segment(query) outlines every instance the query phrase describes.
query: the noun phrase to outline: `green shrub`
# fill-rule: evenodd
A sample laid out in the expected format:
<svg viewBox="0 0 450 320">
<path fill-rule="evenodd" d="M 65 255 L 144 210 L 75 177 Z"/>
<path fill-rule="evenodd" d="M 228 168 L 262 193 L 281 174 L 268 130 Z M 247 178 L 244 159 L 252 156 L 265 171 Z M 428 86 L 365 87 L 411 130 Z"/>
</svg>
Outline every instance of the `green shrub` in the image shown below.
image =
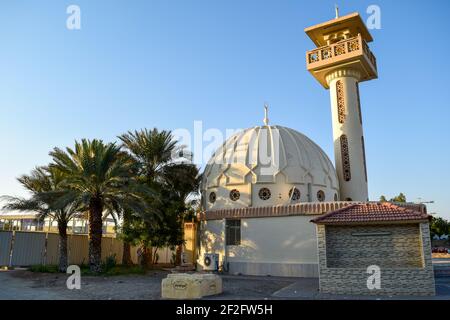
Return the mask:
<svg viewBox="0 0 450 320">
<path fill-rule="evenodd" d="M 121 266 L 116 266 L 104 272 L 104 275 L 109 276 L 129 275 L 136 274 L 145 274 L 146 270 L 140 266 L 125 266 L 119 265 Z"/>
<path fill-rule="evenodd" d="M 116 267 L 116 255 L 114 254 L 109 256 L 105 259 L 105 260 L 102 265 L 102 268 L 103 272 L 106 272 Z"/>
<path fill-rule="evenodd" d="M 29 271 L 33 272 L 46 273 L 59 273 L 59 270 L 58 265 L 34 265 L 29 268 Z"/>
</svg>

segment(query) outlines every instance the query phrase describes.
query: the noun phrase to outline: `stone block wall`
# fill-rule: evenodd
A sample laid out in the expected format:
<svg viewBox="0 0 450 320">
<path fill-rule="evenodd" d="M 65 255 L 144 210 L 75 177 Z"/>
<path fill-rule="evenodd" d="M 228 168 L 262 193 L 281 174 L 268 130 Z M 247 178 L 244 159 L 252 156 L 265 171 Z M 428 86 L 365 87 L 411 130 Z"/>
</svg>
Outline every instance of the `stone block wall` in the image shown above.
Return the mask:
<svg viewBox="0 0 450 320">
<path fill-rule="evenodd" d="M 422 252 L 419 225 L 413 224 L 411 225 L 390 225 L 368 226 L 326 226 L 326 233 L 327 261 L 327 267 L 334 268 L 366 268 L 373 263 L 385 268 L 392 267 L 400 268 L 405 267 L 414 267 L 419 268 L 423 267 Z"/>
<path fill-rule="evenodd" d="M 320 289 L 322 293 L 356 295 L 435 295 L 435 289 L 434 276 L 431 258 L 431 246 L 428 221 L 414 225 L 406 225 L 396 224 L 372 227 L 367 226 L 339 228 L 321 225 L 317 226 L 319 261 L 319 277 Z M 379 265 L 381 272 L 381 284 L 380 289 L 368 290 L 367 281 L 370 275 L 366 268 L 371 265 Z M 391 254 L 384 258 L 377 252 L 378 248 L 382 253 L 392 249 L 394 253 L 402 248 L 412 256 L 405 258 L 405 254 L 399 254 L 397 258 Z M 348 237 L 361 238 L 365 237 L 351 234 L 365 233 L 378 233 L 371 239 L 364 240 L 359 244 Z M 332 252 L 333 248 L 339 248 L 340 255 Z M 349 253 L 341 253 L 347 248 Z M 415 244 L 417 249 L 409 248 Z M 379 235 L 383 232 L 387 235 Z"/>
</svg>

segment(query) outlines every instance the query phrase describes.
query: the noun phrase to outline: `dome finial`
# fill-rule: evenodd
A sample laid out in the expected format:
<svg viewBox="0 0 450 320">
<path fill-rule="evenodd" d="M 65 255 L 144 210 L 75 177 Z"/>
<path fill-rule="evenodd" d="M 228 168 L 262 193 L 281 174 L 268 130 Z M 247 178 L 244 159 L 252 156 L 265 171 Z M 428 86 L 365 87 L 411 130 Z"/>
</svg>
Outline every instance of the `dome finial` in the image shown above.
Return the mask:
<svg viewBox="0 0 450 320">
<path fill-rule="evenodd" d="M 263 120 L 264 124 L 267 126 L 269 124 L 268 111 L 268 105 L 266 102 L 264 105 L 265 112 L 265 116 Z"/>
</svg>

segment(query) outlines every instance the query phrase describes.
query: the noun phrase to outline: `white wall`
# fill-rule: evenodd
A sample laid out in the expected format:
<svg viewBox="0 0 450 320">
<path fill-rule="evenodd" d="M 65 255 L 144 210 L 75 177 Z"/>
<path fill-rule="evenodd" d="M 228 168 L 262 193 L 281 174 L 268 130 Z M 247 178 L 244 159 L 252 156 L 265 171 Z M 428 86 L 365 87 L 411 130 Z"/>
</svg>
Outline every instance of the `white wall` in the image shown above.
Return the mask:
<svg viewBox="0 0 450 320">
<path fill-rule="evenodd" d="M 241 219 L 241 245 L 237 246 L 228 246 L 228 262 L 233 263 L 289 264 L 318 264 L 317 250 L 316 229 L 314 224 L 309 222 L 314 216 L 293 216 L 291 217 L 277 217 Z M 212 253 L 218 253 L 220 256 L 220 265 L 223 261 L 224 257 L 224 220 L 210 220 L 202 223 L 200 232 L 201 246 L 199 264 L 202 266 L 203 254 L 207 252 Z"/>
</svg>

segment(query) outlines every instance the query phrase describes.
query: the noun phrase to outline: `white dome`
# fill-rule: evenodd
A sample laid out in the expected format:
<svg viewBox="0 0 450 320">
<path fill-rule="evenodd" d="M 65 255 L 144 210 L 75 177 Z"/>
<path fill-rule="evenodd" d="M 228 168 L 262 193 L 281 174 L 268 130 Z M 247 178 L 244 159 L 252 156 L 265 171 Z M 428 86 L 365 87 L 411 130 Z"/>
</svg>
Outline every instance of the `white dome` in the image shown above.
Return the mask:
<svg viewBox="0 0 450 320">
<path fill-rule="evenodd" d="M 311 140 L 304 135 L 292 129 L 280 126 L 259 126 L 247 129 L 232 136 L 216 151 L 208 163 L 204 171 L 202 185 L 203 206 L 208 210 L 231 208 L 281 205 L 299 202 L 330 201 L 338 200 L 339 189 L 337 175 L 332 163 L 323 150 Z"/>
</svg>

